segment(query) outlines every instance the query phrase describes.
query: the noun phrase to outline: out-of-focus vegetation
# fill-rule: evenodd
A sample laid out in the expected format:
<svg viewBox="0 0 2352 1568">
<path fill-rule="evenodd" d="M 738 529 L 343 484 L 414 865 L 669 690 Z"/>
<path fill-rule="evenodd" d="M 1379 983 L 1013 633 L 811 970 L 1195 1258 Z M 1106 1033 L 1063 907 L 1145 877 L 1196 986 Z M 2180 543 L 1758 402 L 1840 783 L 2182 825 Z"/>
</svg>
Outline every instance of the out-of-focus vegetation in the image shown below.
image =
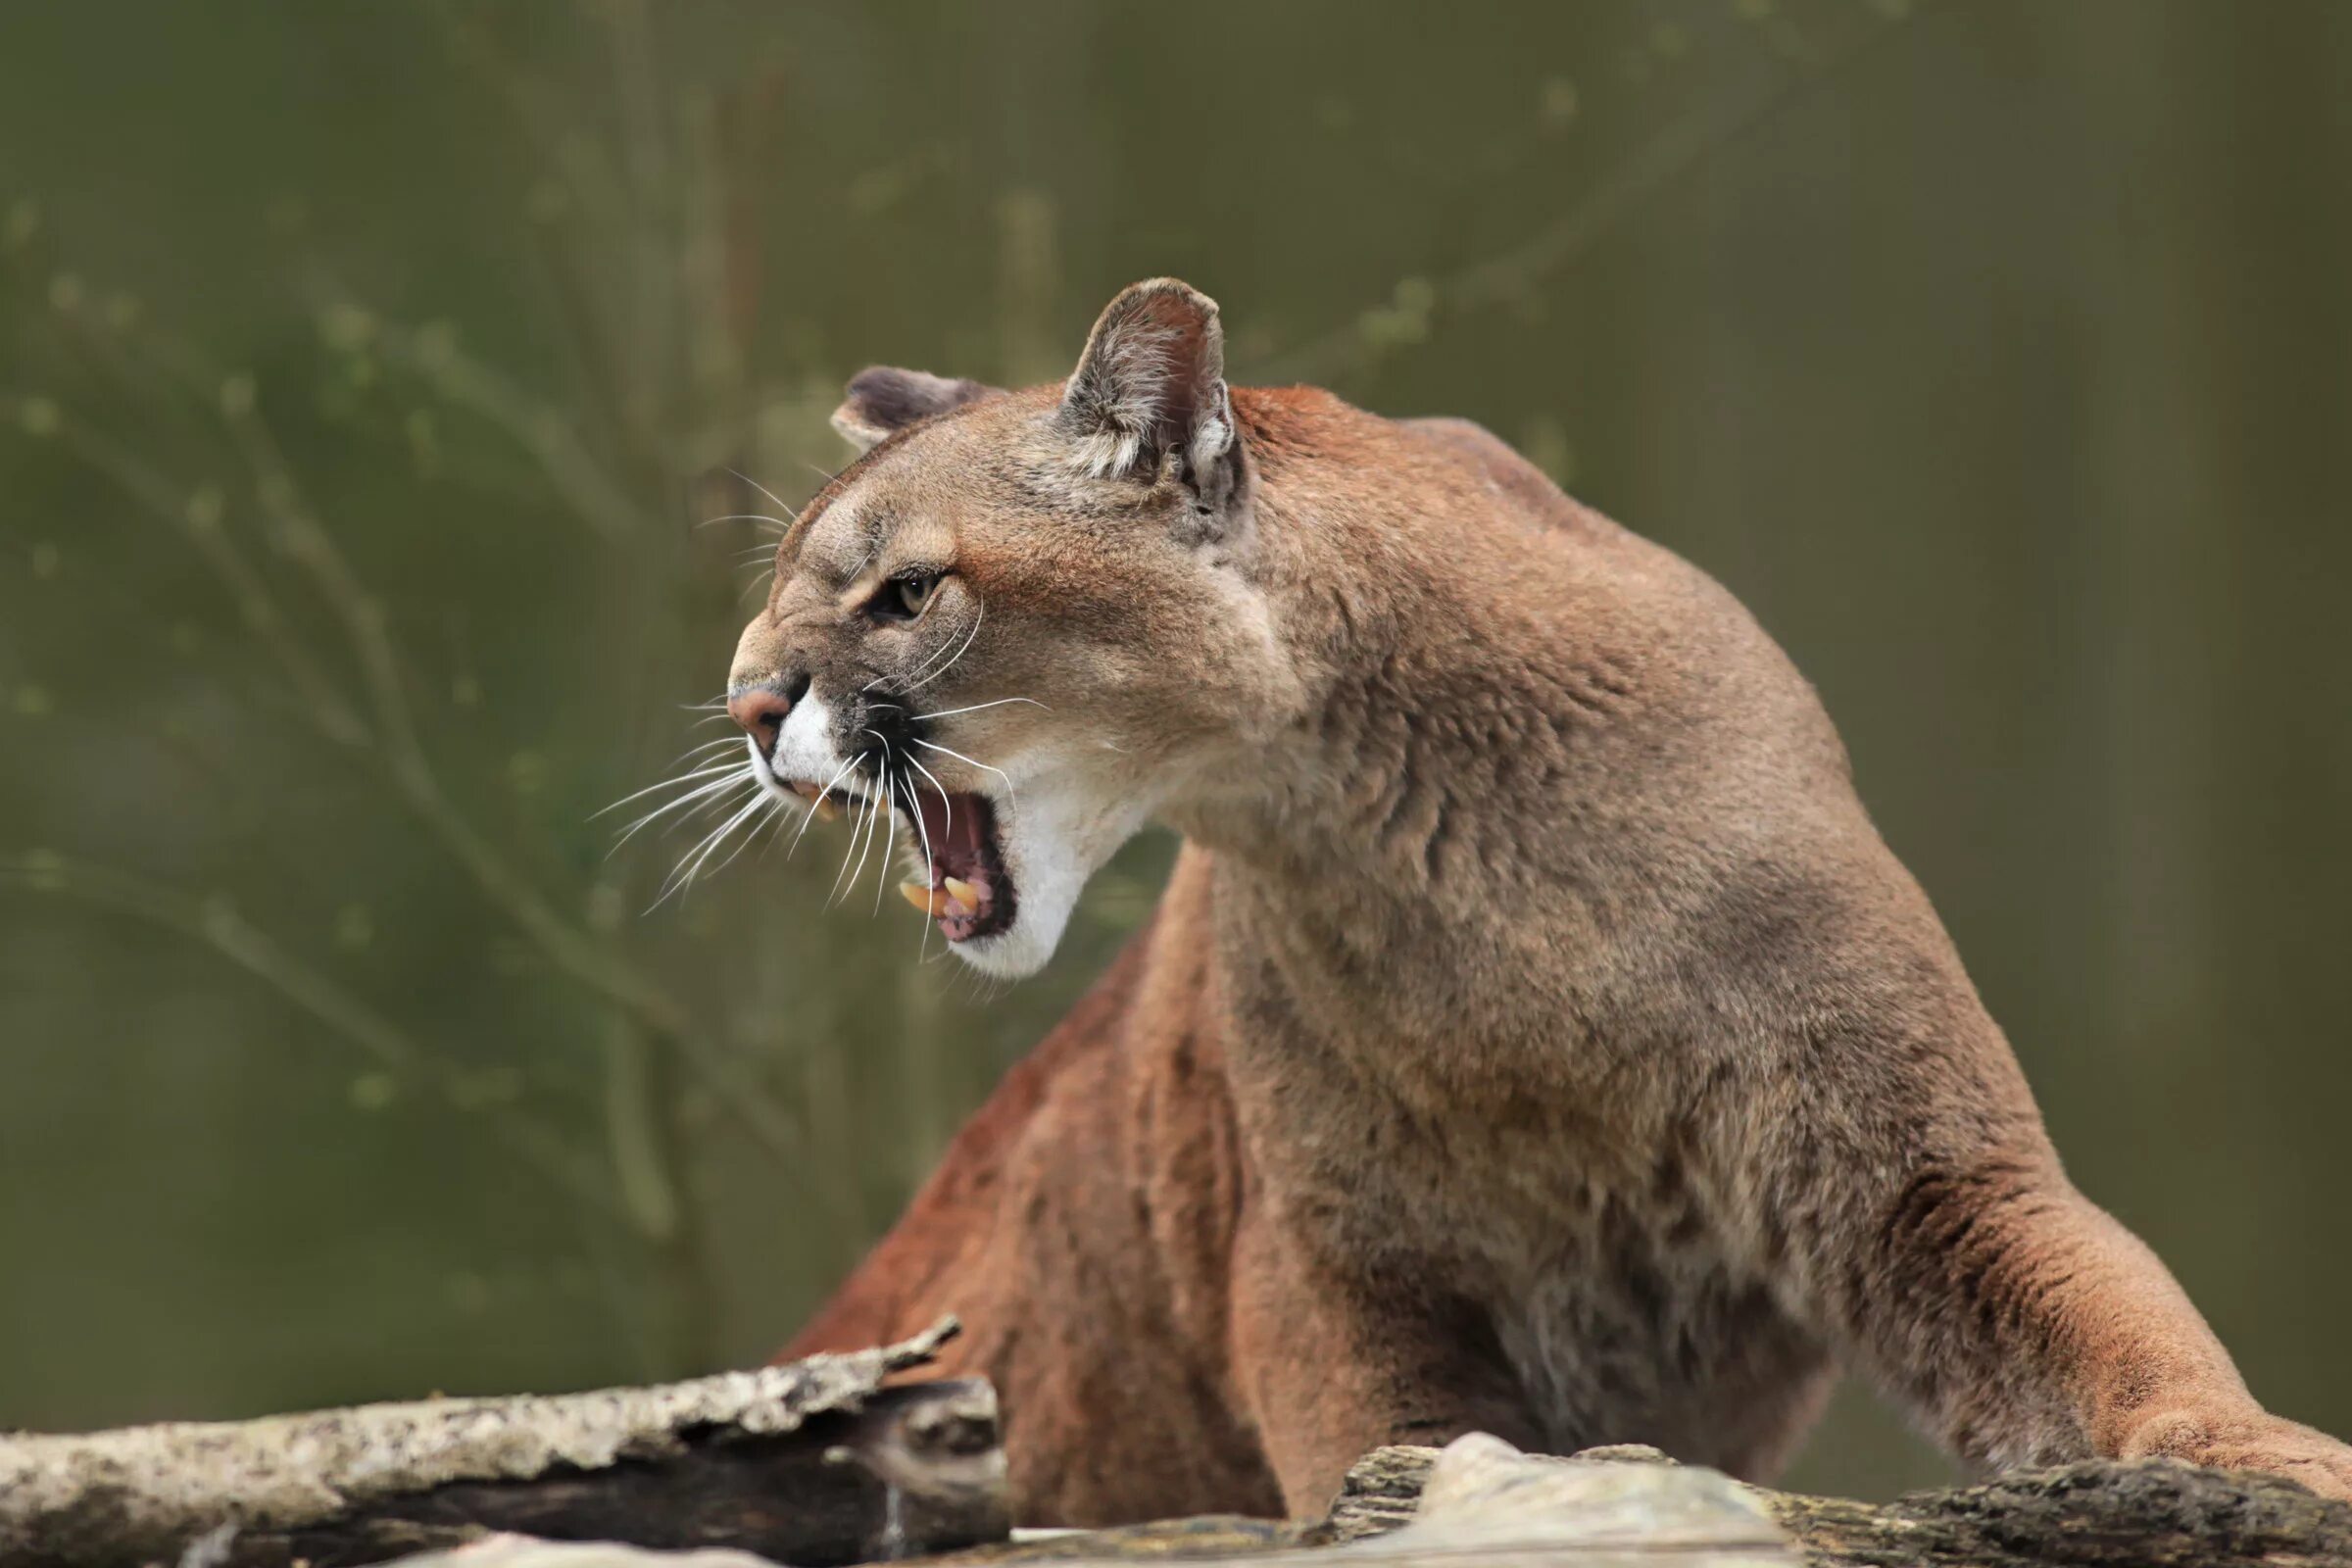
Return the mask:
<svg viewBox="0 0 2352 1568">
<path fill-rule="evenodd" d="M 1240 379 L 1314 378 L 1381 410 L 1481 417 L 1590 498 L 1723 576 L 1821 683 L 1884 826 L 1936 898 L 2035 1081 L 2078 1178 L 2171 1258 L 2264 1395 L 2286 1413 L 2352 1430 L 2344 1115 L 2352 1081 L 2333 978 L 2352 928 L 2352 662 L 2335 630 L 2352 566 L 2337 450 L 2352 422 L 2352 11 L 2329 4 L 1625 0 L 1575 6 L 709 6 L 314 7 L 21 8 L 0 52 L 0 1424 L 75 1425 L 458 1389 L 554 1388 L 747 1361 L 778 1344 L 894 1213 L 955 1125 L 1143 917 L 1172 846 L 1141 842 L 1099 881 L 1051 974 L 998 995 L 918 955 L 911 915 L 824 906 L 840 837 L 760 848 L 647 914 L 686 836 L 613 841 L 597 808 L 662 776 L 691 744 L 765 568 L 763 524 L 845 456 L 823 421 L 847 373 L 877 359 L 1008 381 L 1058 375 L 1101 301 L 1132 277 L 1177 271 L 1224 302 Z M 1857 1399 L 1818 1439 L 1800 1483 L 1871 1493 L 1938 1468 Z"/>
</svg>

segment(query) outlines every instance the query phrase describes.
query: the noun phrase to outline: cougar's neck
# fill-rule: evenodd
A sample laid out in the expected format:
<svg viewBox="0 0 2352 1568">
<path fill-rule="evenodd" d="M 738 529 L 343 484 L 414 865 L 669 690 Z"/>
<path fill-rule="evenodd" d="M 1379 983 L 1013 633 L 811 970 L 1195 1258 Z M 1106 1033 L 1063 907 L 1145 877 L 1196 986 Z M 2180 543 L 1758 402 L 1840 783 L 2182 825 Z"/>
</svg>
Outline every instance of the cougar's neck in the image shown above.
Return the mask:
<svg viewBox="0 0 2352 1568">
<path fill-rule="evenodd" d="M 1176 825 L 1217 857 L 1220 908 L 1256 927 L 1251 941 L 1367 998 L 1406 989 L 1425 1000 L 1477 978 L 1513 984 L 1605 915 L 1612 872 L 1592 855 L 1607 820 L 1639 691 L 1640 667 L 1612 641 L 1623 620 L 1605 564 L 1579 563 L 1580 542 L 1480 479 L 1461 458 L 1406 428 L 1323 399 L 1290 409 L 1254 408 L 1256 567 L 1290 655 L 1303 674 L 1299 710 L 1283 715 L 1223 785 L 1176 813 Z"/>
<path fill-rule="evenodd" d="M 1298 707 L 1251 738 L 1255 756 L 1179 824 L 1200 842 L 1308 889 L 1347 885 L 1423 905 L 1494 900 L 1526 880 L 1528 854 L 1555 849 L 1580 777 L 1600 762 L 1607 730 L 1635 696 L 1636 661 L 1608 646 L 1617 620 L 1605 584 L 1574 547 L 1402 427 L 1315 394 L 1300 407 L 1243 405 L 1255 427 L 1255 568 L 1290 659 L 1301 674 Z"/>
</svg>

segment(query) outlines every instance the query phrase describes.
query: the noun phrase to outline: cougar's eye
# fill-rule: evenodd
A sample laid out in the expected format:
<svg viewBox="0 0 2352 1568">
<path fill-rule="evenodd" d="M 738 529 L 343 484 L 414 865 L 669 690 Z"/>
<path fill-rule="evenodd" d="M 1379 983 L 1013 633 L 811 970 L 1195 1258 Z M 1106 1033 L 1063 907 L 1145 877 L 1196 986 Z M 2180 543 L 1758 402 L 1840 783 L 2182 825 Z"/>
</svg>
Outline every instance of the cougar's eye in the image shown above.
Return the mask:
<svg viewBox="0 0 2352 1568">
<path fill-rule="evenodd" d="M 924 570 L 902 572 L 884 584 L 869 604 L 869 612 L 878 619 L 888 621 L 910 621 L 921 615 L 935 594 L 941 580 L 940 573 Z"/>
</svg>

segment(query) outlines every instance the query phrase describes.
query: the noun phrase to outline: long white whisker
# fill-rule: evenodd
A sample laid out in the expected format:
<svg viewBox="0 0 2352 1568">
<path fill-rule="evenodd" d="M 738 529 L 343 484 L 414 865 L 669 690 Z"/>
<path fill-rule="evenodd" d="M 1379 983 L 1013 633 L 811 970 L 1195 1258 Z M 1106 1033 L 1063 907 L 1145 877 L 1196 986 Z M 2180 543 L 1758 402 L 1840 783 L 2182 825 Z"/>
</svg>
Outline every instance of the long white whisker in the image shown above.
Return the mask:
<svg viewBox="0 0 2352 1568">
<path fill-rule="evenodd" d="M 736 771 L 740 767 L 738 763 L 728 762 L 721 764 L 712 764 L 679 777 L 665 779 L 625 796 L 593 813 L 587 820 L 592 821 L 645 796 L 663 789 L 690 784 L 702 779 L 712 777 L 723 771 Z"/>
<path fill-rule="evenodd" d="M 937 887 L 938 879 L 932 846 L 918 800 L 910 800 L 910 808 L 923 848 L 926 889 Z M 934 923 L 927 913 L 921 924 L 923 934 L 918 940 L 918 963 L 927 949 L 927 937 Z M 921 764 L 909 755 L 906 760 L 919 769 Z"/>
<path fill-rule="evenodd" d="M 697 807 L 696 810 L 689 811 L 680 821 L 688 820 L 724 796 L 726 805 L 732 805 L 737 780 L 721 779 L 648 812 L 625 827 L 608 854 L 607 859 L 617 854 L 622 847 L 641 830 L 661 817 L 688 807 Z M 746 774 L 739 783 L 757 789 L 757 781 Z"/>
<path fill-rule="evenodd" d="M 686 861 L 696 851 L 712 842 L 727 824 L 722 822 L 721 826 L 700 840 L 682 856 L 659 888 L 656 899 L 640 913 L 649 915 L 670 897 L 673 891 L 683 885 Z"/>
<path fill-rule="evenodd" d="M 785 503 L 771 491 L 738 470 L 729 467 L 727 471 L 739 480 L 757 490 L 783 512 L 797 520 L 799 514 L 797 510 Z"/>
<path fill-rule="evenodd" d="M 889 884 L 890 868 L 895 850 L 896 811 L 894 806 L 886 806 L 885 810 L 888 831 L 882 857 L 878 863 L 875 913 L 879 914 L 884 894 Z M 890 769 L 886 760 L 883 763 L 883 788 L 885 801 L 893 801 Z"/>
<path fill-rule="evenodd" d="M 875 793 L 866 816 L 867 830 L 855 867 L 844 889 L 844 903 L 853 894 L 872 845 L 872 839 L 878 835 L 881 822 L 891 813 L 891 803 L 887 793 Z"/>
<path fill-rule="evenodd" d="M 945 815 L 943 822 L 943 835 L 953 831 L 953 811 L 951 796 L 938 779 L 910 753 L 906 760 L 930 782 L 942 799 Z"/>
<path fill-rule="evenodd" d="M 1001 769 L 982 763 L 949 748 L 925 741 L 916 738 L 913 744 L 936 751 L 998 776 L 1005 785 L 1008 799 L 1014 799 L 1012 781 Z"/>
<path fill-rule="evenodd" d="M 817 814 L 812 802 L 811 808 L 806 815 L 787 852 L 788 860 L 812 822 L 816 819 Z M 819 792 L 819 800 L 829 797 L 835 784 L 855 766 L 857 759 L 852 757 Z"/>
<path fill-rule="evenodd" d="M 655 901 L 644 912 L 649 914 L 664 901 L 679 882 L 682 870 L 688 858 L 699 849 L 712 840 L 726 825 L 722 822 L 721 826 L 689 848 L 685 855 L 681 856 L 660 887 Z"/>
<path fill-rule="evenodd" d="M 883 552 L 891 541 L 889 536 L 885 534 L 875 538 L 866 556 L 860 559 L 847 573 L 844 580 L 853 583 L 861 576 L 865 570 Z"/>
<path fill-rule="evenodd" d="M 764 860 L 767 855 L 785 836 L 785 828 L 791 825 L 791 819 L 795 813 L 791 808 L 798 801 L 797 797 L 787 801 L 772 789 L 768 793 L 776 808 L 771 817 L 776 830 L 768 835 L 760 850 L 760 859 Z"/>
<path fill-rule="evenodd" d="M 742 853 L 758 840 L 760 832 L 760 823 L 755 823 L 752 829 L 723 859 L 710 869 L 714 876 L 740 857 Z M 783 810 L 781 804 L 763 793 L 761 799 L 771 811 Z"/>
<path fill-rule="evenodd" d="M 689 771 L 663 779 L 633 792 L 600 808 L 586 819 L 591 821 L 644 796 L 667 787 L 686 785 L 711 775 L 720 768 L 736 766 L 734 762 L 713 760 L 706 758 L 699 761 L 693 760 L 697 752 L 709 753 L 722 744 L 731 747 L 734 743 L 731 736 L 720 742 L 699 748 L 672 760 L 670 765 L 675 766 L 693 761 Z"/>
<path fill-rule="evenodd" d="M 737 800 L 745 798 L 740 794 L 730 792 L 702 803 L 680 815 L 678 821 L 682 823 L 712 813 L 729 809 Z M 758 780 L 747 776 L 752 793 L 764 793 Z"/>
<path fill-rule="evenodd" d="M 682 869 L 674 871 L 646 912 L 657 908 L 674 893 L 682 892 L 694 879 L 702 865 L 735 828 L 769 804 L 767 797 L 762 792 L 755 794 L 750 803 L 697 845 L 699 853 L 690 851 L 691 861 L 681 861 Z"/>
<path fill-rule="evenodd" d="M 755 817 L 771 804 L 764 795 L 757 795 L 705 840 L 700 852 L 686 868 L 679 884 L 681 893 L 697 879 L 709 858 L 723 847 L 739 825 Z"/>
<path fill-rule="evenodd" d="M 978 630 L 985 617 L 985 602 L 977 608 L 973 625 L 968 632 L 964 644 L 959 644 L 953 655 L 949 656 L 951 663 L 954 658 L 958 657 Z M 919 666 L 915 673 L 917 680 L 926 679 L 941 658 L 940 654 L 936 653 Z M 868 682 L 864 690 L 870 690 L 881 683 L 881 676 L 874 681 Z"/>
<path fill-rule="evenodd" d="M 689 749 L 673 760 L 671 765 L 679 765 L 716 751 L 737 746 L 742 743 L 740 738 L 729 735 L 703 742 Z"/>
<path fill-rule="evenodd" d="M 976 711 L 995 707 L 1012 704 L 1025 704 L 1038 707 L 1047 711 L 1052 711 L 1048 705 L 1022 697 L 1011 697 L 951 710 L 934 711 L 915 715 L 918 719 L 937 719 Z"/>
<path fill-rule="evenodd" d="M 844 903 L 853 894 L 871 848 L 871 840 L 877 835 L 881 820 L 889 815 L 891 808 L 887 794 L 876 793 L 866 814 L 867 831 L 860 848 L 857 863 L 843 892 Z"/>
<path fill-rule="evenodd" d="M 935 671 L 925 674 L 903 690 L 908 695 L 941 677 L 958 662 L 969 649 L 982 626 L 985 618 L 985 602 L 976 612 L 973 624 L 965 638 L 946 663 Z"/>
<path fill-rule="evenodd" d="M 857 865 L 860 871 L 864 860 L 864 847 L 869 843 L 877 798 L 869 794 L 864 799 L 865 809 L 853 832 L 851 844 L 846 847 L 842 868 L 828 897 L 829 905 L 839 900 L 855 885 L 856 873 L 851 870 L 851 850 L 858 850 Z"/>
<path fill-rule="evenodd" d="M 784 519 L 761 514 L 736 514 L 717 516 L 706 519 L 696 525 L 698 529 L 731 521 L 748 520 L 767 523 L 774 526 L 780 531 L 788 531 L 790 524 Z M 791 513 L 793 509 L 785 508 L 786 513 Z"/>
<path fill-rule="evenodd" d="M 950 673 L 956 665 L 969 649 L 969 640 L 944 667 L 906 689 L 907 695 L 932 683 Z M 975 623 L 975 633 L 978 628 Z"/>
</svg>

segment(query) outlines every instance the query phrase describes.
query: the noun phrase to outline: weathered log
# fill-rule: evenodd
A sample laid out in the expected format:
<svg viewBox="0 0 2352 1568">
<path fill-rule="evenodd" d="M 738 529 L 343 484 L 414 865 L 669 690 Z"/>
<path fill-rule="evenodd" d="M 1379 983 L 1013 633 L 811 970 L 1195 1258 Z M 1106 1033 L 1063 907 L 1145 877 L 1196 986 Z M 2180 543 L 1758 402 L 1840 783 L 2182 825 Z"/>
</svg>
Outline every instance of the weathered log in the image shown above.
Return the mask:
<svg viewBox="0 0 2352 1568">
<path fill-rule="evenodd" d="M 1479 1433 L 1443 1449 L 1383 1449 L 1359 1463 L 1331 1517 L 1316 1523 L 1256 1523 L 1214 1516 L 1057 1537 L 1050 1541 L 979 1548 L 942 1560 L 948 1564 L 1053 1563 L 1058 1568 L 1102 1568 L 1145 1560 L 1213 1557 L 1232 1568 L 1797 1568 L 1801 1560 L 1750 1491 L 1712 1471 L 1662 1464 L 1567 1461 L 1527 1456 L 1496 1439 Z M 1375 1496 L 1386 1500 L 1371 1510 L 1349 1503 Z"/>
<path fill-rule="evenodd" d="M 1053 1563 L 1057 1568 L 1096 1568 L 1174 1557 L 1220 1559 L 1228 1568 L 1333 1568 L 1360 1558 L 1398 1568 L 1499 1568 L 1540 1562 L 1565 1568 L 1676 1564 L 1678 1568 L 1804 1563 L 1837 1568 L 2149 1568 L 2195 1564 L 2227 1568 L 2352 1568 L 2352 1510 L 2277 1478 L 2154 1462 L 2084 1464 L 2009 1476 L 1983 1486 L 1923 1493 L 1881 1506 L 1748 1488 L 1703 1468 L 1678 1466 L 1655 1449 L 1633 1446 L 1592 1449 L 1566 1459 L 1521 1454 L 1495 1440 L 1475 1435 L 1446 1448 L 1393 1447 L 1375 1450 L 1352 1468 L 1325 1520 L 1282 1524 L 1207 1516 L 974 1548 L 943 1560 L 951 1564 Z"/>
<path fill-rule="evenodd" d="M 1228 1561 L 1258 1558 L 1299 1547 L 1330 1544 L 1321 1523 L 1213 1513 L 1089 1530 L 1020 1531 L 1007 1543 L 986 1544 L 926 1559 L 922 1568 L 976 1568 L 980 1565 L 1047 1564 L 1057 1565 L 1171 1559 Z"/>
<path fill-rule="evenodd" d="M 978 1379 L 883 1387 L 888 1376 L 924 1364 L 955 1329 L 952 1321 L 901 1346 L 670 1385 L 555 1396 L 442 1398 L 220 1424 L 172 1424 L 91 1434 L 0 1437 L 0 1568 L 111 1568 L 172 1560 L 201 1541 L 200 1560 L 229 1568 L 334 1568 L 465 1544 L 496 1532 L 670 1547 L 732 1546 L 810 1568 L 959 1547 L 1007 1536 L 1008 1504 L 994 1390 Z"/>
<path fill-rule="evenodd" d="M 1885 1505 L 1744 1488 L 1794 1543 L 1806 1561 L 1824 1568 L 2166 1568 L 2175 1564 L 2216 1568 L 2352 1568 L 2352 1505 L 2322 1499 L 2294 1483 L 2269 1476 L 2152 1461 L 2094 1461 L 2008 1475 L 1979 1486 L 1916 1493 Z M 1352 1470 L 1325 1526 L 1326 1540 L 1345 1541 L 1380 1536 L 1412 1519 L 1439 1450 L 1395 1446 L 1373 1451 Z M 1568 1461 L 1526 1457 L 1527 1464 L 1579 1464 L 1640 1456 L 1654 1464 L 1669 1463 L 1653 1449 L 1592 1449 Z"/>
<path fill-rule="evenodd" d="M 1793 1494 L 1763 1494 L 1776 1517 L 1802 1544 L 1811 1561 L 1826 1565 L 1999 1568 L 2352 1568 L 2352 1505 L 2321 1499 L 2292 1481 L 2153 1460 L 2130 1463 L 2096 1461 L 2000 1478 L 1983 1486 L 1911 1494 L 1884 1507 Z"/>
<path fill-rule="evenodd" d="M 1375 1449 L 1349 1468 L 1325 1519 L 1311 1529 L 1308 1544 L 1342 1544 L 1391 1532 L 1412 1522 L 1418 1516 L 1434 1464 L 1442 1450 L 1430 1447 L 1399 1446 Z M 1578 1464 L 1609 1462 L 1673 1464 L 1659 1449 L 1642 1445 L 1621 1445 L 1583 1450 L 1571 1458 Z M 1563 1462 L 1544 1455 L 1515 1454 L 1516 1459 L 1538 1466 Z M 1485 1449 L 1482 1463 L 1491 1466 L 1498 1460 L 1493 1449 Z"/>
<path fill-rule="evenodd" d="M 1407 1524 L 1324 1549 L 1300 1549 L 1331 1539 L 1331 1522 L 1280 1522 L 1208 1515 L 995 1545 L 928 1560 L 923 1566 L 1054 1562 L 1069 1568 L 1106 1568 L 1144 1561 L 1217 1560 L 1231 1568 L 1797 1568 L 1798 1562 L 1766 1513 L 1739 1484 L 1700 1468 L 1536 1460 L 1492 1438 L 1476 1434 L 1432 1457 L 1431 1450 L 1385 1450 L 1406 1453 L 1417 1513 Z M 454 1558 L 414 1559 L 400 1568 L 758 1568 L 758 1564 L 700 1564 L 624 1549 L 596 1550 L 512 1540 Z"/>
</svg>

